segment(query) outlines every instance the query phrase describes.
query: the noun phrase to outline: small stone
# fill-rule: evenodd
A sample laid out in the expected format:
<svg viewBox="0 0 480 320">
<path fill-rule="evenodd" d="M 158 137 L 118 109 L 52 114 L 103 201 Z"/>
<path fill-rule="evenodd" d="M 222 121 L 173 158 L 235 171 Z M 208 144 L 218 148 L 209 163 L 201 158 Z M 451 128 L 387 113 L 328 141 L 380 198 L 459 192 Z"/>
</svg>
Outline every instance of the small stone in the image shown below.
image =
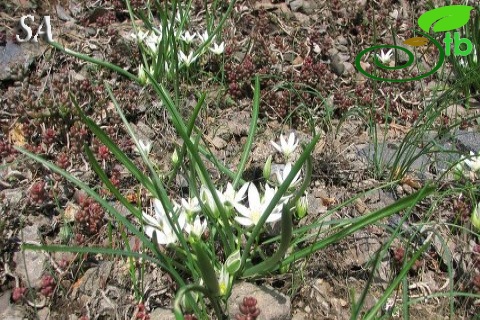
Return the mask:
<svg viewBox="0 0 480 320">
<path fill-rule="evenodd" d="M 17 207 L 24 196 L 23 190 L 21 188 L 18 188 L 14 189 L 6 189 L 1 191 L 0 194 L 0 199 L 3 199 L 3 204 L 5 205 L 6 204 L 11 207 Z"/>
<path fill-rule="evenodd" d="M 450 105 L 450 106 L 446 108 L 445 112 L 447 116 L 447 117 L 455 119 L 456 118 L 459 116 L 463 116 L 467 113 L 466 109 L 463 106 L 455 104 L 454 105 Z"/>
<path fill-rule="evenodd" d="M 330 65 L 331 70 L 337 75 L 340 76 L 344 73 L 345 69 L 345 66 L 338 55 L 337 54 L 333 56 Z"/>
<path fill-rule="evenodd" d="M 239 312 L 238 306 L 242 302 L 244 297 L 254 297 L 257 301 L 257 306 L 261 312 L 259 318 L 265 320 L 285 320 L 290 319 L 291 307 L 291 303 L 290 298 L 270 287 L 264 286 L 258 286 L 245 282 L 234 284 L 230 298 L 228 300 L 229 319 L 235 319 L 235 315 Z"/>
<path fill-rule="evenodd" d="M 343 45 L 344 45 L 344 46 L 348 44 L 348 42 L 346 38 L 342 35 L 341 35 L 337 37 L 336 40 L 338 44 Z"/>
<path fill-rule="evenodd" d="M 221 138 L 217 136 L 215 136 L 212 140 L 212 142 L 213 146 L 219 150 L 220 150 L 224 149 L 227 145 L 227 142 Z"/>
<path fill-rule="evenodd" d="M 16 271 L 22 279 L 26 281 L 28 279 L 31 283 L 35 285 L 39 283 L 42 277 L 44 269 L 44 266 L 47 260 L 46 255 L 42 251 L 36 250 L 26 250 L 23 252 L 17 252 L 13 255 L 17 266 Z M 20 234 L 24 243 L 40 243 L 40 237 L 38 233 L 38 225 L 37 224 L 25 227 Z"/>
<path fill-rule="evenodd" d="M 345 72 L 348 74 L 354 74 L 355 72 L 355 68 L 352 63 L 348 62 L 343 62 L 343 64 L 345 68 Z"/>
<path fill-rule="evenodd" d="M 149 313 L 150 319 L 151 320 L 175 320 L 175 317 L 173 311 L 170 309 L 156 308 L 158 309 L 155 309 L 151 312 Z"/>
<path fill-rule="evenodd" d="M 302 8 L 304 0 L 294 0 L 289 2 L 289 5 L 292 11 L 295 12 Z"/>
</svg>

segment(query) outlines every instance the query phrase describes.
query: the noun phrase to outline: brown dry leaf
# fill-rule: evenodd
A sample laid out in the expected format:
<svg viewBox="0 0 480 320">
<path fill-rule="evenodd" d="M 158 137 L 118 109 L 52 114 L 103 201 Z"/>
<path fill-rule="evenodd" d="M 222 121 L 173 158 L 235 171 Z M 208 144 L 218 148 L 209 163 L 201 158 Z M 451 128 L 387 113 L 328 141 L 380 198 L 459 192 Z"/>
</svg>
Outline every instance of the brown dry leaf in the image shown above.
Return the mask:
<svg viewBox="0 0 480 320">
<path fill-rule="evenodd" d="M 323 197 L 322 195 L 321 199 L 324 206 L 328 206 L 327 207 L 336 203 L 336 199 L 333 197 Z"/>
<path fill-rule="evenodd" d="M 402 178 L 401 183 L 404 184 L 405 184 L 413 188 L 418 190 L 419 189 L 422 187 L 418 179 L 412 179 L 414 178 L 407 176 L 406 176 Z"/>
<path fill-rule="evenodd" d="M 8 133 L 10 143 L 11 143 L 16 146 L 20 146 L 21 147 L 25 145 L 25 137 L 23 133 L 23 126 L 22 124 L 17 122 L 13 126 L 9 132 L 9 135 Z"/>
<path fill-rule="evenodd" d="M 292 62 L 292 65 L 298 65 L 302 64 L 304 60 L 303 59 L 301 56 L 297 56 Z"/>
</svg>

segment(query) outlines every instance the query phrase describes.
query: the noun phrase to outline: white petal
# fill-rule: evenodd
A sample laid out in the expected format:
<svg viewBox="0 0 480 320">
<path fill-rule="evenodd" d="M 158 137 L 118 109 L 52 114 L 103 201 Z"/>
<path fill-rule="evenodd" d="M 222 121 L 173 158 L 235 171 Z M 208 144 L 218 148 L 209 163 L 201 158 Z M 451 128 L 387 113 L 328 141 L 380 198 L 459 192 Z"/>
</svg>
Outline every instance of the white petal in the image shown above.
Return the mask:
<svg viewBox="0 0 480 320">
<path fill-rule="evenodd" d="M 236 203 L 237 204 L 234 204 L 235 209 L 239 212 L 238 213 L 245 217 L 249 218 L 251 215 L 251 210 L 244 206 L 240 204 Z"/>
<path fill-rule="evenodd" d="M 142 215 L 142 216 L 146 223 L 147 223 L 153 226 L 158 226 L 158 221 L 156 219 L 144 212 Z"/>
<path fill-rule="evenodd" d="M 280 212 L 275 212 L 275 209 L 269 216 L 266 221 L 268 223 L 277 221 L 281 219 L 282 213 Z"/>
<path fill-rule="evenodd" d="M 153 202 L 154 207 L 155 211 L 155 216 L 157 220 L 163 220 L 166 215 L 165 211 L 161 202 L 159 199 L 154 199 Z"/>
<path fill-rule="evenodd" d="M 250 210 L 256 210 L 254 209 L 260 207 L 260 196 L 258 191 L 254 183 L 250 183 L 250 185 L 248 191 L 248 201 Z"/>
<path fill-rule="evenodd" d="M 242 201 L 249 186 L 248 182 L 247 184 L 246 182 L 236 193 L 235 197 L 235 201 L 238 202 Z"/>
<path fill-rule="evenodd" d="M 237 217 L 239 216 L 235 217 L 235 220 L 240 224 L 244 226 L 248 226 L 246 227 L 253 225 L 253 223 L 251 219 L 243 217 Z"/>
<path fill-rule="evenodd" d="M 283 152 L 282 149 L 283 148 L 276 143 L 272 141 L 270 141 L 274 148 L 279 152 Z"/>
<path fill-rule="evenodd" d="M 151 238 L 153 237 L 153 233 L 159 229 L 152 227 L 148 225 L 147 224 L 144 228 L 144 231 L 147 236 Z"/>
</svg>

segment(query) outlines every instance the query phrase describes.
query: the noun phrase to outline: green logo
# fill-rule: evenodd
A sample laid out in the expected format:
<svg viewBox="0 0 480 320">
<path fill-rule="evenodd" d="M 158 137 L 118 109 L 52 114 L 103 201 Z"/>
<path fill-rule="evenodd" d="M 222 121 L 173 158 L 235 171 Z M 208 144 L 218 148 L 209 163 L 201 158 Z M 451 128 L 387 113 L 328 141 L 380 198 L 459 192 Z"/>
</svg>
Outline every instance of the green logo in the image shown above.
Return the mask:
<svg viewBox="0 0 480 320">
<path fill-rule="evenodd" d="M 414 61 L 414 54 L 404 47 L 393 45 L 379 45 L 368 48 L 360 52 L 356 57 L 355 64 L 359 72 L 370 78 L 377 80 L 391 82 L 405 82 L 422 79 L 431 75 L 436 72 L 444 62 L 445 56 L 451 56 L 451 45 L 454 44 L 454 55 L 465 56 L 472 52 L 473 46 L 470 40 L 465 38 L 461 38 L 458 31 L 454 32 L 452 37 L 451 33 L 446 33 L 444 40 L 445 49 L 437 40 L 428 35 L 432 26 L 434 32 L 442 32 L 454 30 L 467 24 L 469 20 L 471 11 L 474 7 L 463 5 L 450 5 L 430 10 L 421 15 L 418 20 L 418 25 L 424 32 L 415 31 L 424 37 L 416 37 L 405 40 L 404 44 L 414 47 L 423 46 L 430 42 L 438 49 L 440 55 L 437 63 L 429 72 L 411 78 L 399 79 L 383 78 L 369 73 L 363 69 L 360 62 L 363 55 L 377 50 L 390 48 L 400 50 L 406 53 L 409 59 L 406 64 L 399 66 L 391 67 L 381 63 L 376 54 L 374 57 L 374 65 L 380 68 L 390 70 L 396 70 L 406 68 L 412 65 Z M 460 48 L 463 43 L 465 48 Z"/>
</svg>

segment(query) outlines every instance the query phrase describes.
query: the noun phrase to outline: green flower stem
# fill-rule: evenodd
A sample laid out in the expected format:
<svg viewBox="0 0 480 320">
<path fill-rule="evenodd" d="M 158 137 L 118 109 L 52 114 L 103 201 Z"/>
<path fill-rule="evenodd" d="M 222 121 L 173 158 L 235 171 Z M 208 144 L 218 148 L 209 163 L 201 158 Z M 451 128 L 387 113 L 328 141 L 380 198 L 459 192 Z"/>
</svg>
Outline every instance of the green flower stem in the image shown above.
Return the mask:
<svg viewBox="0 0 480 320">
<path fill-rule="evenodd" d="M 285 194 L 294 178 L 301 169 L 303 165 L 310 155 L 320 138 L 318 133 L 312 140 L 305 148 L 297 162 L 293 166 L 289 174 L 284 181 L 272 199 L 270 203 L 254 228 L 248 240 L 243 253 L 242 258 L 241 269 L 245 267 L 246 260 L 250 255 L 250 250 L 253 243 L 259 234 L 265 223 L 268 217 L 279 202 L 282 196 Z"/>
<path fill-rule="evenodd" d="M 190 136 L 192 132 L 195 125 L 195 122 L 202 107 L 206 97 L 206 93 L 202 93 L 193 111 L 189 121 L 187 124 L 187 135 Z M 185 142 L 182 146 L 181 152 L 178 155 L 179 161 L 175 164 L 172 172 L 169 178 L 167 185 L 169 185 L 177 174 L 178 171 L 180 167 L 183 162 L 183 160 L 186 155 L 187 148 Z"/>
<path fill-rule="evenodd" d="M 259 113 L 260 87 L 259 75 L 255 75 L 255 85 L 253 101 L 253 108 L 252 117 L 250 125 L 249 132 L 243 153 L 240 162 L 238 166 L 237 173 L 234 180 L 232 184 L 233 188 L 236 189 L 240 181 L 242 174 L 243 176 L 245 166 L 250 154 L 254 138 L 256 133 L 258 117 Z"/>
<path fill-rule="evenodd" d="M 310 156 L 306 158 L 306 170 L 302 184 L 294 198 L 290 200 L 288 205 L 283 206 L 282 210 L 280 242 L 280 246 L 276 253 L 271 258 L 245 270 L 243 274 L 244 277 L 250 277 L 265 273 L 273 269 L 284 256 L 289 247 L 291 242 L 293 229 L 291 208 L 294 207 L 299 198 L 302 196 L 310 184 L 313 167 L 311 158 Z"/>
<path fill-rule="evenodd" d="M 211 259 L 206 252 L 205 248 L 203 248 L 203 242 L 199 241 L 193 241 L 192 246 L 196 255 L 199 269 L 202 275 L 206 287 L 211 294 L 216 297 L 220 295 L 220 290 L 218 281 L 217 276 L 215 272 L 215 269 L 211 262 Z"/>
<path fill-rule="evenodd" d="M 264 274 L 274 268 L 278 263 L 285 255 L 289 247 L 292 236 L 292 228 L 293 230 L 292 220 L 291 205 L 284 205 L 282 209 L 281 228 L 281 240 L 279 249 L 268 259 L 256 265 L 245 270 L 242 277 L 254 277 L 258 275 Z"/>
<path fill-rule="evenodd" d="M 202 286 L 194 284 L 190 284 L 182 287 L 177 292 L 174 303 L 174 312 L 176 320 L 184 320 L 183 313 L 181 309 L 181 303 L 182 299 L 188 292 L 193 291 L 197 291 L 208 297 L 214 307 L 214 311 L 216 315 L 218 320 L 225 320 L 226 318 L 220 306 L 216 297 L 212 296 L 211 292 L 206 288 Z"/>
</svg>

